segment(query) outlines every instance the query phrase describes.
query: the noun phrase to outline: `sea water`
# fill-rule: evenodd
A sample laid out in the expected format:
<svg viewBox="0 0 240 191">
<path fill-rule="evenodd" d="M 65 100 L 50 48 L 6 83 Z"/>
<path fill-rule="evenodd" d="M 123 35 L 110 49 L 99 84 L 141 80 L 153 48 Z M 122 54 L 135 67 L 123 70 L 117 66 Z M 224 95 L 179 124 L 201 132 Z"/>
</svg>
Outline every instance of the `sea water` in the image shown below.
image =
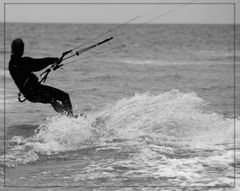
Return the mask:
<svg viewBox="0 0 240 191">
<path fill-rule="evenodd" d="M 1 39 L 1 108 L 2 113 L 1 122 L 5 122 L 0 131 L 1 141 L 1 185 L 8 186 L 25 190 L 41 187 L 51 190 L 69 189 L 76 190 L 100 189 L 105 190 L 160 190 L 212 190 L 216 187 L 220 190 L 237 190 L 237 188 L 227 188 L 239 184 L 239 124 L 240 90 L 238 85 L 239 79 L 239 25 L 236 31 L 235 66 L 234 62 L 234 29 L 232 25 L 125 25 L 84 46 L 85 47 L 113 36 L 113 40 L 92 50 L 72 59 L 77 62 L 66 64 L 61 71 L 51 72 L 45 84 L 64 90 L 70 94 L 75 114 L 85 113 L 87 117 L 70 118 L 56 114 L 50 105 L 30 102 L 18 103 L 17 98 L 17 90 L 7 70 L 10 53 L 11 40 L 20 36 L 25 42 L 25 55 L 38 58 L 43 57 L 59 57 L 62 52 L 73 48 L 94 38 L 116 26 L 112 24 L 13 24 L 6 24 L 5 68 L 4 64 L 4 47 Z M 5 153 L 3 146 L 5 137 Z M 3 26 L 0 30 L 3 35 Z"/>
</svg>

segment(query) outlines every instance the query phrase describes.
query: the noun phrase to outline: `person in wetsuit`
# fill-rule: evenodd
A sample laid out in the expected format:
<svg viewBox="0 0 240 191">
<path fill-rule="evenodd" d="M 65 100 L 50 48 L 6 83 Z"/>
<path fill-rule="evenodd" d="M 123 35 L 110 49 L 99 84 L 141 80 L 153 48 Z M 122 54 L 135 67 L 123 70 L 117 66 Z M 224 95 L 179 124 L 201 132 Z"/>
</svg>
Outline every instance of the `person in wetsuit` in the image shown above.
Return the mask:
<svg viewBox="0 0 240 191">
<path fill-rule="evenodd" d="M 50 65 L 53 65 L 59 62 L 59 58 L 55 57 L 49 57 L 38 59 L 27 57 L 23 57 L 24 51 L 24 44 L 23 40 L 18 38 L 12 41 L 11 48 L 11 58 L 9 64 L 9 71 L 15 83 L 19 90 L 24 96 L 28 101 L 36 103 L 37 102 L 47 104 L 51 104 L 55 111 L 69 116 L 73 116 L 72 105 L 68 94 L 65 92 L 56 88 L 40 84 L 37 77 L 34 72 L 40 71 Z"/>
</svg>

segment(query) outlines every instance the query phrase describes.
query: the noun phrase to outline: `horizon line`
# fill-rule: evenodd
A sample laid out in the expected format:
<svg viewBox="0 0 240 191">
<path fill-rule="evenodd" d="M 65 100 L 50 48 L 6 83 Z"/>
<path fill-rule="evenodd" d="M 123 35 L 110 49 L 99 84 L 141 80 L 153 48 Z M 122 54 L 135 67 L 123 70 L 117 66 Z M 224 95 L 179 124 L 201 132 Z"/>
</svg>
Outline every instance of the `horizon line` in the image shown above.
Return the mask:
<svg viewBox="0 0 240 191">
<path fill-rule="evenodd" d="M 24 22 L 14 21 L 6 22 L 0 21 L 0 24 L 34 24 L 123 24 L 120 22 L 37 22 L 28 22 L 30 21 Z M 144 23 L 138 22 L 140 23 L 129 23 L 125 25 L 143 25 L 141 24 L 148 25 L 162 25 L 166 24 L 173 25 L 207 25 L 234 25 L 234 23 L 226 22 L 222 23 L 218 22 L 206 23 L 208 22 L 198 22 L 194 23 L 190 22 L 185 23 L 183 22 L 175 22 L 177 23 L 172 22 L 166 23 L 168 22 L 160 23 Z M 240 23 L 235 23 L 235 25 L 239 25 Z"/>
</svg>

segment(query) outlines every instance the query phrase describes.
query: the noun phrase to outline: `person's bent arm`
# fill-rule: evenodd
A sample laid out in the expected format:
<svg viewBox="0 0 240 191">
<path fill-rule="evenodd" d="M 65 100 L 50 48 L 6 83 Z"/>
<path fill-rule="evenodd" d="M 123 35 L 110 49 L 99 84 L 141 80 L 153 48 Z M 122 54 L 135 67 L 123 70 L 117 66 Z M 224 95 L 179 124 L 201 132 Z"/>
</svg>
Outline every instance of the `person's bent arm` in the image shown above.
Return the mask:
<svg viewBox="0 0 240 191">
<path fill-rule="evenodd" d="M 28 57 L 23 57 L 24 61 L 23 61 L 26 66 L 27 69 L 33 72 L 34 72 L 42 70 L 48 66 L 58 62 L 60 60 L 56 57 L 51 57 L 41 58 L 37 59 Z"/>
</svg>

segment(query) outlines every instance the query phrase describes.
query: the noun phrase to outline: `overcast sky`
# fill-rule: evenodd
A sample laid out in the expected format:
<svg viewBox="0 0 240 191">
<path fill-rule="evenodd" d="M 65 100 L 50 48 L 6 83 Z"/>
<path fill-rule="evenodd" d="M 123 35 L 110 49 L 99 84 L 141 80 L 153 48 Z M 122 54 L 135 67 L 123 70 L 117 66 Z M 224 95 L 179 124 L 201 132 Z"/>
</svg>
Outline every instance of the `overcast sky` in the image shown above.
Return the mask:
<svg viewBox="0 0 240 191">
<path fill-rule="evenodd" d="M 191 4 L 183 5 L 173 3 L 187 3 L 192 2 L 192 0 L 174 0 L 176 1 L 168 0 L 156 0 L 152 1 L 146 0 L 125 1 L 119 0 L 107 0 L 101 1 L 97 0 L 93 1 L 88 0 L 88 1 L 77 0 L 71 1 L 55 0 L 51 0 L 52 3 L 66 3 L 70 2 L 75 3 L 81 3 L 85 2 L 90 3 L 95 3 L 99 2 L 98 4 L 33 4 L 38 2 L 42 3 L 51 1 L 29 0 L 6 0 L 5 3 L 33 3 L 31 4 L 5 4 L 5 15 L 6 22 L 53 22 L 76 23 L 116 23 L 123 22 L 137 16 L 141 17 L 133 22 L 142 23 L 157 17 L 157 18 L 150 23 L 233 23 L 234 14 L 233 13 L 234 9 L 232 4 L 195 4 L 198 3 L 236 3 L 237 18 L 237 23 L 239 23 L 240 14 L 239 13 L 239 0 L 196 0 Z M 140 3 L 144 2 L 149 3 L 172 3 L 174 4 L 153 4 L 155 5 L 147 4 L 101 4 L 100 2 L 109 3 L 122 3 L 127 2 Z M 3 22 L 3 16 L 2 14 L 0 21 Z M 3 8 L 3 4 L 1 3 L 1 8 Z"/>
</svg>

